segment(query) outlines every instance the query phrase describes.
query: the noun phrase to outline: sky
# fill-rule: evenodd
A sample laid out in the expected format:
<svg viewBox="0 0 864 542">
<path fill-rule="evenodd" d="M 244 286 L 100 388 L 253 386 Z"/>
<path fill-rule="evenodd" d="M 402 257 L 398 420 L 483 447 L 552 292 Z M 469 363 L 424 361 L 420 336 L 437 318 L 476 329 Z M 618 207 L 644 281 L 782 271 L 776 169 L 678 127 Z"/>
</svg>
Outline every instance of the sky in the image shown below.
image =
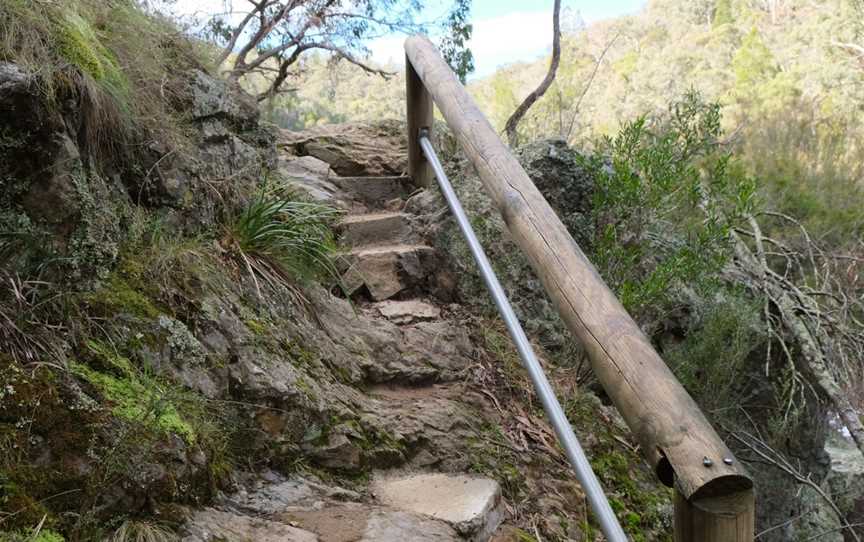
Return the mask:
<svg viewBox="0 0 864 542">
<path fill-rule="evenodd" d="M 552 37 L 552 14 L 553 0 L 473 0 L 472 11 L 473 34 L 469 46 L 475 58 L 475 71 L 470 78 L 483 77 L 492 73 L 500 66 L 519 61 L 530 61 L 546 54 L 551 49 Z M 562 9 L 579 13 L 587 24 L 600 20 L 638 12 L 645 5 L 645 0 L 562 0 Z M 405 36 L 390 36 L 375 40 L 369 45 L 373 58 L 383 64 L 391 60 L 402 65 L 404 56 L 402 46 Z M 433 13 L 436 7 L 439 12 L 446 11 L 447 2 L 437 2 L 437 6 L 430 6 L 427 10 Z"/>
<path fill-rule="evenodd" d="M 472 9 L 473 36 L 469 44 L 475 58 L 475 71 L 470 78 L 481 77 L 491 74 L 500 66 L 515 62 L 533 60 L 547 53 L 551 47 L 552 6 L 554 0 L 473 0 Z M 588 24 L 599 20 L 639 12 L 646 0 L 562 0 L 562 10 L 577 11 Z M 384 64 L 392 62 L 398 65 L 404 62 L 403 44 L 405 37 L 400 35 L 390 35 L 369 42 L 369 48 L 375 61 Z M 188 15 L 205 13 L 222 7 L 224 0 L 177 0 L 176 12 Z M 434 18 L 445 13 L 450 2 L 446 0 L 426 0 L 425 18 Z"/>
</svg>

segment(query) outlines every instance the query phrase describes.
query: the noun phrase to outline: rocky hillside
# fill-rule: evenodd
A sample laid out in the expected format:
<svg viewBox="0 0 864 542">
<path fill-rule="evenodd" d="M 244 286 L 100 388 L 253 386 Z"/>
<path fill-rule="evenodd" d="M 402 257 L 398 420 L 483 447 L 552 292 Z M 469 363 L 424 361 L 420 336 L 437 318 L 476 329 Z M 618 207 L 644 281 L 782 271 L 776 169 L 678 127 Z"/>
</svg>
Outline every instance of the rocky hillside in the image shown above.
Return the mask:
<svg viewBox="0 0 864 542">
<path fill-rule="evenodd" d="M 254 99 L 210 71 L 207 51 L 130 1 L 12 2 L 0 4 L 0 359 L 0 542 L 60 541 L 435 540 L 557 541 L 601 539 L 584 500 L 437 189 L 418 190 L 406 176 L 405 126 L 400 121 L 323 125 L 296 133 L 262 122 Z M 855 303 L 839 303 L 858 281 L 854 263 L 815 290 L 808 271 L 836 272 L 824 253 L 766 253 L 759 242 L 744 242 L 746 212 L 757 214 L 755 187 L 720 142 L 718 109 L 694 99 L 670 108 L 677 117 L 633 123 L 594 154 L 580 153 L 561 140 L 533 142 L 518 150 L 520 160 L 580 244 L 757 480 L 760 540 L 854 540 L 864 517 L 864 459 L 823 379 L 851 388 L 859 377 Z M 441 126 L 435 144 L 504 283 L 623 526 L 633 540 L 671 540 L 671 491 L 654 481 L 628 431 L 589 372 L 584 353 L 563 329 L 533 272 L 513 243 L 472 168 Z M 804 339 L 815 336 L 831 365 L 819 378 Z M 768 268 L 786 256 L 785 275 Z"/>
<path fill-rule="evenodd" d="M 17 2 L 1 8 L 2 21 L 61 36 L 68 47 L 44 49 L 25 41 L 5 42 L 0 70 L 0 111 L 3 117 L 0 206 L 0 342 L 0 540 L 460 540 L 594 539 L 582 493 L 557 446 L 502 326 L 487 313 L 467 307 L 436 237 L 450 222 L 435 193 L 416 191 L 403 175 L 406 151 L 400 123 L 334 126 L 303 133 L 281 132 L 261 122 L 249 96 L 211 75 L 179 37 L 126 5 L 83 2 L 47 8 L 44 22 Z M 550 366 L 553 378 L 627 529 L 638 539 L 667 539 L 670 519 L 668 491 L 653 482 L 616 414 L 577 384 L 575 372 Z M 148 47 L 173 61 L 161 72 L 157 94 L 115 39 L 139 26 Z M 255 235 L 262 220 L 278 232 L 264 243 Z M 126 17 L 131 27 L 99 25 Z"/>
</svg>

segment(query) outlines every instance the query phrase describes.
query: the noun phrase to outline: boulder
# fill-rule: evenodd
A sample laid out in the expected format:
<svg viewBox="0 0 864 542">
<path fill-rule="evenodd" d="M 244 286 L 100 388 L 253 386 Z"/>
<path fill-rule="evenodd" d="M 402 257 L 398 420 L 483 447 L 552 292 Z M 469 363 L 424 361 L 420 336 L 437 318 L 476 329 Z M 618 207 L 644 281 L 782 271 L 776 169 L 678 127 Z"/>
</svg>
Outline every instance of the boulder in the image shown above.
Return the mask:
<svg viewBox="0 0 864 542">
<path fill-rule="evenodd" d="M 287 182 L 290 187 L 305 195 L 312 200 L 341 208 L 347 208 L 351 206 L 341 193 L 339 187 L 331 181 L 336 175 L 327 163 L 312 156 L 304 156 L 300 157 L 280 157 L 279 164 L 279 175 Z"/>
<path fill-rule="evenodd" d="M 280 147 L 298 156 L 312 156 L 327 163 L 340 176 L 382 176 L 399 175 L 407 170 L 407 141 L 404 123 L 397 121 L 382 121 L 377 123 L 326 125 L 317 126 L 303 132 L 282 131 Z"/>
<path fill-rule="evenodd" d="M 443 522 L 400 511 L 377 511 L 368 518 L 361 542 L 454 542 L 462 540 L 453 529 Z"/>
<path fill-rule="evenodd" d="M 202 122 L 216 120 L 221 120 L 225 122 L 236 130 L 245 131 L 256 127 L 259 117 L 259 110 L 253 97 L 241 89 L 237 85 L 220 78 L 212 76 L 199 69 L 194 69 L 188 75 L 188 85 L 185 97 L 194 120 Z M 207 133 L 217 133 L 223 129 L 215 125 L 211 122 L 206 122 Z"/>
</svg>

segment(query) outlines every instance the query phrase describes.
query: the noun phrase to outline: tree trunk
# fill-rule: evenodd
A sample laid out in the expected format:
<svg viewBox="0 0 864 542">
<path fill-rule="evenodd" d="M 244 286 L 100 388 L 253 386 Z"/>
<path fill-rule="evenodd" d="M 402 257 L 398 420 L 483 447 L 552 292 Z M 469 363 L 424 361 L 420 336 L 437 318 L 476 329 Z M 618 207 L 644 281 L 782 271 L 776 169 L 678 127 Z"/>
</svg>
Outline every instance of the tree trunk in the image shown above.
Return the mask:
<svg viewBox="0 0 864 542">
<path fill-rule="evenodd" d="M 553 49 L 551 62 L 547 73 L 544 79 L 538 87 L 525 98 L 506 122 L 505 129 L 510 146 L 515 147 L 518 142 L 517 128 L 519 123 L 530 108 L 538 99 L 542 97 L 551 85 L 555 78 L 560 61 L 561 52 L 560 37 L 560 12 L 561 0 L 555 0 L 553 11 Z"/>
</svg>

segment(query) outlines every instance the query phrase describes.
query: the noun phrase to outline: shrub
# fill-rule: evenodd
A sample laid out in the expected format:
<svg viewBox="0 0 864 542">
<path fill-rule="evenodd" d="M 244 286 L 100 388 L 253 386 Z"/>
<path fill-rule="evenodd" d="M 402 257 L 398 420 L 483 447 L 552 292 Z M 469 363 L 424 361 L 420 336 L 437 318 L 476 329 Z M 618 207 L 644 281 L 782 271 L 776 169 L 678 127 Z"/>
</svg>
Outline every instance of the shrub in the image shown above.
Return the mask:
<svg viewBox="0 0 864 542">
<path fill-rule="evenodd" d="M 583 161 L 596 179 L 592 213 L 596 230 L 591 258 L 612 289 L 616 291 L 625 307 L 645 319 L 661 315 L 673 300 L 673 286 L 704 287 L 716 279 L 731 255 L 730 230 L 754 205 L 755 182 L 740 173 L 740 169 L 720 145 L 720 114 L 718 105 L 705 103 L 698 93 L 691 92 L 670 106 L 668 116 L 656 118 L 641 117 L 626 124 L 616 136 L 603 138 L 598 145 L 599 152 Z"/>
<path fill-rule="evenodd" d="M 753 368 L 747 363 L 752 355 L 763 352 L 767 341 L 759 305 L 742 290 L 731 288 L 718 289 L 712 298 L 702 300 L 688 320 L 688 328 L 684 332 L 684 339 L 664 349 L 663 356 L 682 383 L 693 395 L 699 398 L 705 411 L 714 412 L 730 404 L 740 404 L 744 398 L 737 395 L 742 392 L 742 375 Z"/>
<path fill-rule="evenodd" d="M 333 260 L 336 244 L 331 226 L 338 214 L 337 210 L 331 207 L 315 203 L 294 200 L 290 196 L 262 189 L 238 215 L 227 228 L 223 243 L 234 255 L 253 278 L 260 293 L 259 278 L 272 285 L 290 285 L 298 280 L 339 279 Z"/>
</svg>

